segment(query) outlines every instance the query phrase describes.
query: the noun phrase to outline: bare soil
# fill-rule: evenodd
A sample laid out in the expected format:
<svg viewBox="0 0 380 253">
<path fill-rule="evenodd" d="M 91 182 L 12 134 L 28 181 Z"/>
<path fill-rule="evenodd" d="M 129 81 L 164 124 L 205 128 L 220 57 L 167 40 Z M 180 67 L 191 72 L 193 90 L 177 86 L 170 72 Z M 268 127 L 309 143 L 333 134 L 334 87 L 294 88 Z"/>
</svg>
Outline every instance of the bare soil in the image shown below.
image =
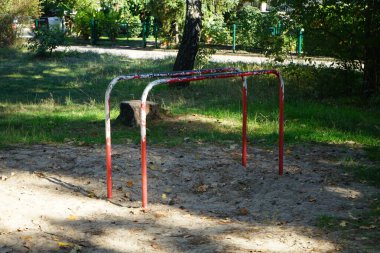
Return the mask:
<svg viewBox="0 0 380 253">
<path fill-rule="evenodd" d="M 106 200 L 105 158 L 103 146 L 44 145 L 18 146 L 0 152 L 0 189 L 1 195 L 0 214 L 0 252 L 217 252 L 346 252 L 355 251 L 349 242 L 342 241 L 337 234 L 324 232 L 316 227 L 317 218 L 323 215 L 350 217 L 368 209 L 368 198 L 373 194 L 379 194 L 379 188 L 353 182 L 352 177 L 341 169 L 341 162 L 348 158 L 365 161 L 363 152 L 359 149 L 342 148 L 334 146 L 300 145 L 287 149 L 283 176 L 278 175 L 277 150 L 249 147 L 248 168 L 240 166 L 240 146 L 231 142 L 223 146 L 216 146 L 191 144 L 187 147 L 168 148 L 148 146 L 149 210 L 141 210 L 141 199 L 140 146 L 132 144 L 113 146 L 113 165 L 114 195 L 111 201 Z"/>
</svg>

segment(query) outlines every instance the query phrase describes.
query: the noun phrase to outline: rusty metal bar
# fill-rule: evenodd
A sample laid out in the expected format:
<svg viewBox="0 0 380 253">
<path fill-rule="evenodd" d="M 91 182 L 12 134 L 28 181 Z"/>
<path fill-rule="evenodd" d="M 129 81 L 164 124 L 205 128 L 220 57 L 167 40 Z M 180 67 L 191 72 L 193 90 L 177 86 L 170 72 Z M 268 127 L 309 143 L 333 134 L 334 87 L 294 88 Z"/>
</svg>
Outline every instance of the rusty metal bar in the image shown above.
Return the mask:
<svg viewBox="0 0 380 253">
<path fill-rule="evenodd" d="M 148 201 L 147 169 L 146 140 L 146 103 L 149 92 L 156 86 L 163 84 L 197 81 L 209 79 L 220 79 L 236 77 L 244 77 L 256 75 L 273 74 L 278 78 L 279 82 L 279 122 L 279 174 L 283 175 L 283 154 L 284 116 L 284 83 L 281 74 L 276 70 L 260 70 L 258 71 L 251 71 L 213 74 L 185 77 L 179 77 L 167 79 L 162 79 L 151 82 L 144 90 L 141 100 L 141 114 L 140 112 L 141 120 L 140 130 L 141 138 L 141 159 L 142 181 L 142 207 L 147 209 Z M 246 118 L 244 114 L 246 115 L 246 108 L 243 104 L 243 136 L 246 134 Z M 246 101 L 246 82 L 243 81 L 245 85 L 243 89 L 243 103 Z M 244 148 L 246 152 L 246 139 L 243 137 L 243 157 L 244 155 Z M 245 158 L 242 158 L 243 164 Z"/>
<path fill-rule="evenodd" d="M 107 194 L 107 198 L 110 199 L 112 198 L 112 159 L 111 155 L 112 151 L 111 146 L 111 133 L 110 110 L 110 97 L 113 87 L 120 81 L 126 80 L 141 79 L 155 78 L 164 77 L 176 77 L 192 75 L 198 75 L 215 73 L 230 72 L 241 71 L 237 68 L 235 68 L 220 68 L 200 70 L 178 71 L 173 72 L 151 73 L 140 74 L 126 75 L 119 76 L 113 79 L 109 84 L 106 91 L 105 96 L 105 125 L 106 147 L 106 168 Z M 246 82 L 245 78 L 242 82 Z"/>
</svg>

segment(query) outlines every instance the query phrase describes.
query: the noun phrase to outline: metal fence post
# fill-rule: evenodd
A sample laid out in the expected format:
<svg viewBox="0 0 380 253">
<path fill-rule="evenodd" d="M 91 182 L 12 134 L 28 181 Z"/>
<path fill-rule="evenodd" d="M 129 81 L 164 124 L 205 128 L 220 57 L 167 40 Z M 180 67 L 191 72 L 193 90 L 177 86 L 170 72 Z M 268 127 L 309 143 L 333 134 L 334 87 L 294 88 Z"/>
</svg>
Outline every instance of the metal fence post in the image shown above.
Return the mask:
<svg viewBox="0 0 380 253">
<path fill-rule="evenodd" d="M 147 28 L 146 30 L 147 23 L 145 20 L 143 23 L 143 29 L 142 31 L 143 35 L 142 33 L 143 37 L 143 48 L 146 48 L 146 43 L 147 45 L 146 40 L 146 36 Z"/>
<path fill-rule="evenodd" d="M 234 54 L 236 51 L 236 24 L 233 24 L 233 49 L 232 47 Z"/>
<path fill-rule="evenodd" d="M 94 46 L 97 42 L 97 22 L 96 20 L 92 18 L 90 21 L 91 38 L 91 42 Z"/>
<path fill-rule="evenodd" d="M 158 25 L 155 21 L 154 25 L 154 29 L 153 27 L 154 31 L 153 29 L 155 40 L 155 47 L 157 50 L 158 46 Z"/>
<path fill-rule="evenodd" d="M 302 27 L 299 32 L 298 39 L 297 52 L 300 57 L 302 53 L 303 39 L 303 34 L 304 30 Z"/>
</svg>

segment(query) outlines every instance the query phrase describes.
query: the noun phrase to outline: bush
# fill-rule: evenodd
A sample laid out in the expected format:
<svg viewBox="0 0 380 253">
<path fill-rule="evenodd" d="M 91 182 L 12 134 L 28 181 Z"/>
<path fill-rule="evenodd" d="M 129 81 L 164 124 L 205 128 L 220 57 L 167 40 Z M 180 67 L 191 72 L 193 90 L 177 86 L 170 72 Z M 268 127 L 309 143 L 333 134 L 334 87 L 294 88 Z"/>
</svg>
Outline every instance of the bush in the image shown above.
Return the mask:
<svg viewBox="0 0 380 253">
<path fill-rule="evenodd" d="M 13 17 L 11 15 L 3 14 L 5 15 L 0 15 L 0 47 L 3 47 L 11 45 L 15 42 L 16 38 L 16 33 L 12 28 Z"/>
<path fill-rule="evenodd" d="M 257 46 L 259 38 L 257 36 L 259 27 L 262 25 L 262 15 L 259 9 L 251 6 L 244 6 L 237 14 L 236 20 L 237 28 L 236 40 L 238 44 L 242 46 L 246 49 L 251 49 L 259 47 Z"/>
<path fill-rule="evenodd" d="M 39 0 L 8 0 L 4 1 L 1 1 L 0 8 L 0 47 L 11 46 L 16 40 L 16 31 L 12 29 L 12 24 L 15 18 L 21 23 L 30 17 L 33 18 L 37 17 L 40 13 Z"/>
<path fill-rule="evenodd" d="M 40 29 L 35 32 L 35 36 L 32 38 L 28 40 L 28 49 L 35 53 L 38 56 L 45 56 L 49 54 L 51 55 L 52 51 L 61 45 L 65 45 L 66 43 L 65 32 L 58 29 Z"/>
<path fill-rule="evenodd" d="M 107 35 L 111 41 L 115 41 L 118 35 L 119 35 L 120 27 L 118 22 L 119 20 L 120 14 L 117 12 L 112 10 L 106 13 L 102 12 L 97 12 L 95 18 L 98 22 L 98 31 L 99 35 Z"/>
<path fill-rule="evenodd" d="M 231 42 L 232 40 L 229 29 L 224 22 L 224 20 L 223 16 L 219 15 L 215 15 L 211 17 L 210 17 L 207 21 L 203 23 L 202 38 L 203 36 L 202 40 L 219 44 L 227 44 Z"/>
<path fill-rule="evenodd" d="M 295 41 L 291 34 L 289 33 L 290 29 L 289 21 L 285 18 L 280 16 L 275 10 L 268 13 L 262 14 L 259 9 L 251 6 L 246 6 L 237 13 L 236 25 L 237 23 L 237 44 L 242 46 L 248 51 L 259 51 L 266 54 L 268 56 L 273 56 L 278 61 L 282 61 L 291 50 Z"/>
<path fill-rule="evenodd" d="M 294 98 L 323 99 L 330 99 L 348 97 L 354 97 L 362 93 L 362 87 L 363 73 L 361 72 L 351 70 L 347 70 L 322 66 L 305 66 L 294 64 L 290 64 L 281 68 L 282 75 L 288 84 L 286 87 L 286 93 L 290 96 Z"/>
<path fill-rule="evenodd" d="M 140 36 L 142 29 L 142 23 L 139 17 L 137 16 L 133 16 L 129 18 L 127 24 L 128 24 L 127 31 L 127 37 L 136 37 Z"/>
<path fill-rule="evenodd" d="M 94 10 L 90 8 L 84 8 L 80 10 L 79 10 L 76 15 L 74 19 L 74 32 L 82 37 L 83 39 L 88 40 L 91 34 L 91 29 L 90 25 L 91 19 L 92 18 L 94 14 Z"/>
</svg>

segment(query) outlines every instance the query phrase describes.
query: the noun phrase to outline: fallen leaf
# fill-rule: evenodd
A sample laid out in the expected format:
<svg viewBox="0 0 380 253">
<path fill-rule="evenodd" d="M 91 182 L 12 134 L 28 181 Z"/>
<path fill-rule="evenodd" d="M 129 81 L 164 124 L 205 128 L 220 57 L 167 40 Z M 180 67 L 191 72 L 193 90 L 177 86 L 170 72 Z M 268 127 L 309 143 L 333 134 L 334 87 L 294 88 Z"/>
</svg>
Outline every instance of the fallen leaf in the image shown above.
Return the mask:
<svg viewBox="0 0 380 253">
<path fill-rule="evenodd" d="M 46 177 L 44 173 L 35 171 L 33 174 L 35 174 L 37 177 L 44 178 Z"/>
<path fill-rule="evenodd" d="M 132 181 L 127 181 L 127 187 L 132 188 L 134 186 L 134 182 Z"/>
<path fill-rule="evenodd" d="M 169 216 L 168 215 L 168 213 L 167 212 L 159 211 L 157 213 L 156 211 L 153 215 L 156 217 L 154 218 L 161 218 Z"/>
<path fill-rule="evenodd" d="M 77 217 L 76 216 L 71 214 L 72 215 L 70 215 L 66 218 L 71 221 L 73 221 L 77 220 Z"/>
<path fill-rule="evenodd" d="M 208 185 L 202 184 L 198 186 L 195 188 L 195 191 L 199 193 L 206 192 L 208 188 Z"/>
<path fill-rule="evenodd" d="M 60 241 L 56 244 L 58 244 L 59 248 L 70 248 L 74 246 L 74 244 L 69 242 L 60 242 Z"/>
<path fill-rule="evenodd" d="M 159 249 L 161 247 L 156 243 L 151 243 L 151 247 L 155 249 Z"/>
<path fill-rule="evenodd" d="M 86 195 L 90 198 L 97 198 L 97 196 L 94 192 L 90 192 Z"/>
<path fill-rule="evenodd" d="M 23 236 L 22 239 L 26 241 L 28 241 L 32 240 L 33 237 L 31 236 Z"/>
<path fill-rule="evenodd" d="M 315 198 L 310 196 L 309 198 L 308 196 L 308 201 L 311 202 L 315 202 L 318 200 Z"/>
<path fill-rule="evenodd" d="M 239 214 L 242 215 L 247 215 L 249 212 L 249 210 L 245 207 L 239 209 Z"/>
<path fill-rule="evenodd" d="M 339 225 L 339 226 L 344 227 L 348 226 L 347 225 L 347 222 L 345 221 L 341 221 Z"/>
<path fill-rule="evenodd" d="M 164 192 L 161 197 L 162 199 L 166 199 L 167 197 L 167 196 Z"/>
<path fill-rule="evenodd" d="M 149 169 L 153 170 L 157 170 L 158 168 L 156 165 L 152 164 L 149 166 Z"/>
<path fill-rule="evenodd" d="M 165 188 L 164 192 L 167 193 L 171 193 L 172 192 L 172 188 L 168 187 L 166 188 Z"/>
</svg>

